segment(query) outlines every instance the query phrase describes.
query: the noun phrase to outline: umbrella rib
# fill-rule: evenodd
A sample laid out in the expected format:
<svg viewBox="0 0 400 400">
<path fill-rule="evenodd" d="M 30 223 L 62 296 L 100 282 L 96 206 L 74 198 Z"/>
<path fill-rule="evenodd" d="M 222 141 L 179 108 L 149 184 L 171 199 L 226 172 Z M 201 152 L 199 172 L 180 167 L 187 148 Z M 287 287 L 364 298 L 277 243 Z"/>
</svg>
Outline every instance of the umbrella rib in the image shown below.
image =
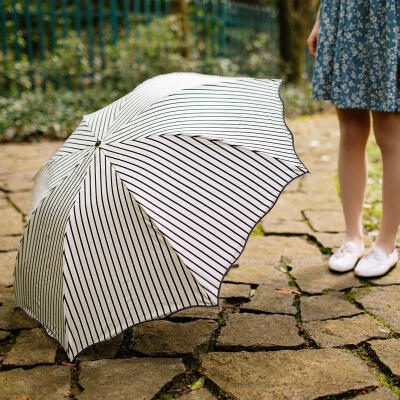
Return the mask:
<svg viewBox="0 0 400 400">
<path fill-rule="evenodd" d="M 160 265 L 162 265 L 158 257 L 158 254 L 155 248 L 153 240 L 149 232 L 147 225 L 145 225 L 149 236 L 151 241 L 153 245 L 154 252 L 157 258 Z M 173 292 L 170 287 L 168 280 L 165 275 L 164 270 L 163 268 L 160 268 L 162 273 L 164 277 L 164 279 L 167 284 L 171 295 L 173 294 Z M 165 300 L 167 300 L 167 297 L 164 291 L 163 286 L 161 282 L 159 278 L 159 283 L 164 293 Z M 144 215 L 143 217 L 144 212 L 142 208 L 142 207 L 139 206 L 139 211 L 142 215 L 143 219 L 144 219 Z M 149 217 L 149 218 L 154 229 L 153 220 Z M 175 305 L 177 308 L 177 304 L 174 298 Z M 172 312 L 171 307 L 169 307 L 169 311 Z M 163 313 L 166 314 L 166 313 L 163 307 Z M 158 276 L 158 274 L 157 273 L 157 278 Z"/>
<path fill-rule="evenodd" d="M 150 175 L 145 175 L 139 172 L 126 167 L 123 167 L 129 171 L 133 171 L 145 177 L 153 182 L 157 183 L 148 176 Z M 202 194 L 193 188 L 190 187 L 182 182 L 180 183 L 185 186 L 202 196 Z M 193 198 L 190 194 L 186 193 L 188 196 L 202 204 L 207 207 L 208 206 L 201 201 L 201 200 Z M 242 230 L 244 229 L 240 226 L 229 220 L 232 224 L 236 226 L 238 229 Z M 217 210 L 212 210 L 217 214 L 218 214 L 222 217 L 226 217 L 218 212 Z M 180 194 L 175 193 L 174 194 L 175 196 L 181 198 L 182 200 L 186 200 L 182 197 L 178 195 Z M 250 227 L 247 223 L 241 220 L 240 221 L 245 225 Z M 191 205 L 201 211 L 198 207 L 193 204 Z M 171 193 L 171 191 L 165 188 L 165 190 Z M 165 182 L 164 178 L 158 178 L 162 180 Z M 228 211 L 221 206 L 222 207 L 224 211 L 228 212 Z M 153 166 L 155 169 L 159 170 L 157 167 Z M 210 192 L 203 188 L 206 192 L 210 193 Z M 239 212 L 236 208 L 232 206 L 235 210 Z M 136 165 L 134 164 L 130 162 L 129 164 Z M 252 212 L 251 210 L 248 211 Z M 108 148 L 107 151 L 109 151 Z M 111 149 L 110 152 L 112 152 Z"/>
<path fill-rule="evenodd" d="M 212 165 L 229 175 L 239 180 L 239 179 L 228 172 L 221 169 L 214 164 Z M 197 156 L 204 161 L 209 162 L 203 158 L 199 155 L 192 152 L 186 148 L 184 149 Z M 164 172 L 156 166 L 150 164 L 146 162 L 146 164 L 161 172 Z M 214 189 L 235 201 L 232 197 L 227 194 L 222 192 L 215 187 Z M 242 187 L 237 185 L 230 181 L 230 185 L 231 184 L 241 191 L 242 191 Z M 255 208 L 259 211 L 263 211 L 263 210 L 253 204 L 254 208 Z M 207 184 L 204 180 L 197 176 L 196 177 L 197 179 Z M 185 179 L 189 181 L 194 184 L 196 183 L 191 180 L 185 176 Z M 202 167 L 212 172 L 214 172 L 208 168 L 203 164 Z M 244 205 L 241 206 L 245 207 L 250 213 L 254 212 L 248 208 Z M 142 155 L 142 153 L 131 150 L 132 153 L 136 153 Z M 177 167 L 179 166 L 170 160 L 167 160 Z M 190 188 L 192 190 L 201 195 L 196 189 Z M 183 176 L 177 171 L 173 171 L 178 175 Z M 140 166 L 133 163 L 132 161 L 128 164 Z M 157 155 L 164 159 L 166 158 L 158 154 Z M 189 187 L 182 182 L 179 182 L 183 185 Z M 225 186 L 221 181 L 220 183 L 221 186 Z M 208 190 L 203 187 L 203 190 L 208 192 Z M 158 178 L 164 181 L 164 179 L 158 176 Z M 231 207 L 238 211 L 235 207 L 231 205 Z M 163 144 L 167 147 L 171 147 L 164 143 Z M 149 152 L 154 153 L 150 150 L 146 150 Z M 272 195 L 269 191 L 265 189 L 265 190 Z M 240 180 L 244 185 L 243 181 Z M 166 190 L 170 192 L 167 188 Z M 176 194 L 176 196 L 181 197 Z M 144 161 L 141 162 L 145 163 Z"/>
<path fill-rule="evenodd" d="M 102 173 L 102 167 L 99 159 L 95 154 L 94 171 L 94 176 L 97 176 L 96 171 L 99 170 L 100 172 L 98 174 L 100 178 L 100 188 L 104 188 L 101 181 Z M 98 199 L 101 193 L 101 203 L 104 210 L 105 208 L 103 197 L 103 192 L 104 191 L 100 190 L 100 194 L 95 196 L 96 205 L 98 210 L 100 210 L 98 203 Z M 111 262 L 120 287 L 121 287 L 121 283 L 115 265 L 113 257 L 110 257 Z M 119 300 L 119 296 L 117 296 L 119 302 L 119 306 L 125 319 L 125 323 L 127 326 L 128 322 L 122 306 Z M 124 297 L 126 307 L 128 308 L 130 318 L 133 319 L 133 317 L 129 309 L 126 298 Z M 99 220 L 102 227 L 102 232 L 105 232 L 102 221 L 102 219 L 99 212 Z M 108 183 L 107 174 L 105 169 L 104 172 L 105 182 Z M 104 239 L 104 243 L 107 244 L 107 250 L 111 253 L 108 245 L 108 241 Z M 102 249 L 104 255 L 104 252 L 102 243 L 103 241 L 99 239 L 99 243 Z M 105 213 L 105 219 L 107 223 L 108 227 L 110 226 L 108 222 L 107 213 Z M 113 278 L 112 281 L 114 289 L 114 293 L 116 291 Z M 96 230 L 99 238 L 100 238 L 99 231 L 96 226 Z M 96 225 L 96 219 L 94 218 L 94 224 Z M 111 204 L 108 201 L 107 204 Z M 92 196 L 89 197 L 92 198 Z"/>
<path fill-rule="evenodd" d="M 220 272 L 211 265 L 206 262 L 205 263 L 218 273 L 220 274 Z M 201 269 L 208 274 L 208 272 L 199 266 L 197 263 L 193 262 L 193 263 Z M 194 255 L 191 251 L 187 249 L 182 246 L 182 247 L 190 253 Z M 163 231 L 163 235 L 169 238 L 171 237 L 164 233 Z M 136 200 L 138 204 L 139 204 L 143 207 L 144 207 L 140 202 Z M 157 221 L 157 224 L 164 226 L 163 224 Z M 120 178 L 123 183 L 126 184 L 124 180 L 121 178 Z M 216 287 L 215 285 L 211 284 L 211 282 L 208 282 L 215 287 Z M 178 252 L 175 248 L 173 249 L 177 252 Z M 127 186 L 127 188 L 129 192 L 129 188 Z M 151 218 L 150 215 L 149 218 Z M 177 236 L 181 237 L 178 235 L 177 235 Z M 170 240 L 174 241 L 171 239 L 170 239 Z M 195 256 L 196 258 L 198 257 L 196 256 Z M 187 267 L 187 268 L 191 269 L 188 267 Z M 201 249 L 200 251 L 202 252 Z"/>
<path fill-rule="evenodd" d="M 254 152 L 253 154 L 262 158 L 264 162 L 265 161 L 264 157 L 268 158 L 268 162 L 271 164 L 285 175 L 286 175 L 288 179 L 292 180 L 296 177 L 293 177 L 273 163 L 272 163 L 271 159 L 278 162 L 286 167 L 287 167 L 283 162 L 278 159 L 280 158 L 269 156 L 271 155 L 267 155 L 263 152 Z M 274 187 L 275 190 L 279 192 L 281 191 L 281 189 L 284 185 L 280 183 L 274 179 L 270 176 L 269 177 L 270 179 L 275 182 L 278 186 L 278 188 Z M 215 142 L 216 146 L 220 147 L 220 148 L 225 150 L 232 154 L 227 146 L 221 146 L 219 143 Z M 274 173 L 267 165 L 263 165 L 267 170 L 274 174 Z M 246 152 L 242 152 L 239 154 L 242 154 L 249 158 L 251 161 L 251 159 Z M 276 196 L 265 189 L 263 190 L 267 191 L 270 195 L 275 197 Z M 263 172 L 256 168 L 256 166 L 252 166 L 256 169 L 261 173 Z M 244 170 L 245 168 L 240 165 L 236 163 L 234 163 L 238 166 L 241 166 Z M 239 155 L 237 157 L 244 161 Z M 284 179 L 286 185 L 286 178 L 285 180 Z"/>
<path fill-rule="evenodd" d="M 153 278 L 149 272 L 149 275 L 153 284 L 153 286 L 155 286 L 154 283 Z M 157 290 L 156 293 L 158 297 L 159 302 L 162 304 L 160 297 L 158 295 Z M 146 244 L 147 247 L 147 242 L 145 239 L 144 241 Z M 148 252 L 150 255 L 151 258 L 151 253 L 149 250 Z M 141 230 L 141 226 L 139 224 L 139 226 Z M 142 233 L 142 234 L 144 238 L 143 231 Z M 153 304 L 156 309 L 154 302 Z M 113 284 L 115 283 L 112 280 Z M 150 270 L 149 267 L 148 270 Z M 147 260 L 146 263 L 147 265 Z M 115 291 L 115 286 L 114 289 Z M 97 158 L 96 159 L 97 161 Z M 139 244 L 140 246 L 140 243 Z M 158 316 L 158 313 L 157 314 Z"/>
<path fill-rule="evenodd" d="M 164 217 L 148 207 L 147 208 L 149 209 L 156 215 L 162 218 Z M 208 248 L 213 251 L 212 249 L 202 242 L 200 242 L 202 245 Z M 184 231 L 184 233 L 193 238 L 195 238 L 193 236 L 188 233 L 189 232 Z M 171 222 L 168 220 L 168 224 L 169 223 L 175 227 L 179 227 Z M 151 204 L 156 206 L 154 203 L 149 200 L 146 201 Z M 180 221 L 182 224 L 187 226 L 188 227 L 190 226 L 188 225 L 182 221 Z M 221 250 L 225 250 L 222 247 L 216 244 Z M 171 214 L 164 210 L 165 213 L 169 215 L 171 215 Z M 146 193 L 146 194 L 150 194 L 144 190 L 142 191 Z M 160 223 L 157 219 L 156 221 L 154 218 L 155 222 Z M 224 251 L 230 255 L 233 255 L 231 254 L 226 251 Z M 144 207 L 147 207 L 140 203 L 138 204 L 140 204 Z M 160 200 L 159 201 L 164 204 L 166 204 Z M 225 258 L 221 256 L 223 258 L 226 260 Z M 182 213 L 179 214 L 183 215 Z M 126 182 L 124 181 L 123 181 L 124 183 Z M 199 232 L 197 231 L 196 231 L 197 233 Z M 201 236 L 205 237 L 202 235 L 201 235 Z"/>
<path fill-rule="evenodd" d="M 114 182 L 114 185 L 109 186 L 111 187 L 112 198 L 115 199 L 119 198 L 114 193 L 114 186 L 116 187 L 119 195 L 124 196 L 126 202 L 126 195 L 123 189 L 121 195 L 119 187 L 117 181 L 118 176 L 114 173 L 115 174 L 110 174 L 111 178 Z M 133 278 L 130 272 L 130 270 L 128 267 L 127 271 L 131 282 L 135 291 L 135 294 L 138 299 L 141 299 L 138 295 L 137 289 Z M 127 260 L 126 260 L 124 251 L 123 251 L 120 239 L 120 235 L 116 234 L 119 244 L 119 248 L 127 266 Z M 115 211 L 117 215 L 119 222 L 119 226 L 122 226 L 121 218 L 119 214 L 118 207 L 115 207 Z M 135 275 L 141 291 L 143 295 L 144 293 L 142 286 L 135 270 Z M 134 306 L 136 315 L 139 316 L 139 314 L 137 310 L 130 292 L 129 292 L 131 299 L 132 303 Z M 144 312 L 143 306 L 139 300 L 139 304 L 141 309 L 142 315 L 145 315 L 145 310 Z M 148 304 L 146 298 L 145 300 L 148 311 L 150 311 L 150 308 Z M 124 212 L 121 203 L 121 210 L 124 215 L 126 221 L 127 220 Z M 138 254 L 134 248 L 135 251 L 136 259 L 139 260 Z M 125 281 L 126 282 L 125 274 L 123 274 Z M 128 250 L 129 252 L 129 246 L 127 246 Z M 142 270 L 143 277 L 144 275 Z M 133 318 L 131 314 L 132 320 Z M 111 164 L 110 169 L 111 171 Z"/>
<path fill-rule="evenodd" d="M 220 83 L 236 84 L 237 77 L 233 79 L 235 80 L 228 82 L 219 81 L 217 85 L 211 84 L 203 83 L 194 88 L 183 88 L 178 90 L 177 92 L 168 94 L 152 103 L 148 108 L 140 114 L 136 115 L 135 119 L 141 118 L 148 113 L 154 114 L 155 111 L 157 111 L 158 105 L 167 103 L 170 98 L 178 96 L 182 94 L 186 96 L 188 94 L 184 92 L 191 90 L 200 90 L 204 93 L 208 90 L 214 93 L 219 91 L 214 87 L 223 87 Z M 114 124 L 110 128 L 109 126 L 108 135 L 112 134 L 118 126 L 120 121 L 119 122 L 117 118 Z M 227 90 L 221 90 L 229 94 L 233 94 L 235 89 L 229 86 L 225 86 Z M 274 89 L 276 89 L 276 85 L 271 86 L 267 81 L 267 89 L 272 91 L 274 95 Z M 258 92 L 254 89 L 254 85 L 248 85 L 246 86 L 252 87 L 252 92 Z M 278 101 L 281 99 L 277 99 L 277 105 L 282 107 L 282 103 Z M 248 90 L 243 92 L 248 95 Z M 103 138 L 103 139 L 107 139 L 107 134 Z M 211 89 L 206 87 L 211 85 Z M 240 95 L 241 91 L 237 91 Z M 241 86 L 244 87 L 243 83 Z"/>
<path fill-rule="evenodd" d="M 170 126 L 171 124 L 170 120 L 176 120 L 181 121 L 185 119 L 185 115 L 189 115 L 189 118 L 193 119 L 190 112 L 184 109 L 181 113 L 177 111 L 181 111 L 182 107 L 177 107 L 169 106 L 163 113 L 158 109 L 156 118 L 153 114 L 150 114 L 148 118 L 144 118 L 142 113 L 140 119 L 137 118 L 119 126 L 119 128 L 112 134 L 116 134 L 107 142 L 109 143 L 116 141 L 122 141 L 123 137 L 121 132 L 128 127 L 130 130 L 133 126 L 137 130 L 142 132 L 141 136 L 145 136 L 145 133 L 150 131 L 154 133 L 154 125 L 162 127 L 163 125 Z M 279 131 L 289 137 L 287 134 L 287 129 L 284 125 L 274 124 L 271 119 L 267 119 L 269 132 L 280 132 L 271 130 L 271 127 L 283 128 Z M 198 116 L 199 116 L 199 111 L 191 113 Z M 209 119 L 210 117 L 208 113 L 207 116 L 203 116 L 203 118 Z M 237 123 L 232 125 L 236 127 L 240 124 Z M 208 102 L 208 108 L 213 105 Z M 173 111 L 174 107 L 178 110 Z M 236 116 L 238 113 L 232 113 Z M 175 115 L 171 113 L 175 111 Z M 270 111 L 269 114 L 273 114 Z M 107 135 L 111 137 L 111 134 Z"/>
<path fill-rule="evenodd" d="M 92 225 L 93 225 L 96 230 L 98 236 L 98 228 L 96 223 L 96 219 L 94 215 L 94 209 L 92 205 L 92 199 L 95 198 L 96 202 L 97 209 L 98 209 L 97 196 L 93 197 L 92 192 L 92 184 L 89 184 L 89 195 L 84 197 L 86 206 L 86 210 L 91 210 L 93 223 L 87 225 L 92 237 L 93 237 Z M 118 319 L 118 322 L 121 326 L 121 322 L 117 310 L 117 309 L 112 296 L 110 289 L 108 285 L 106 285 L 115 313 Z M 104 270 L 100 262 L 100 269 L 102 273 L 104 280 L 106 279 L 105 275 Z M 99 253 L 95 242 L 93 240 L 95 254 L 98 255 Z M 92 258 L 93 265 L 95 265 L 93 255 L 90 247 L 88 247 Z M 95 152 L 94 155 L 95 160 L 94 165 L 96 170 L 97 152 Z M 86 187 L 86 183 L 84 180 L 84 193 L 87 193 Z M 114 288 L 115 293 L 115 287 L 114 282 L 115 281 L 111 280 Z M 113 320 L 112 321 L 113 325 L 116 330 L 116 326 Z M 101 241 L 99 241 L 100 246 L 102 247 Z M 95 172 L 93 172 L 93 176 L 96 176 Z M 91 172 L 89 176 L 91 179 Z M 90 205 L 90 208 L 87 206 Z"/>
<path fill-rule="evenodd" d="M 118 176 L 118 178 L 123 185 L 124 183 L 123 181 L 118 175 L 116 170 L 114 174 L 111 175 L 115 176 L 115 178 L 116 180 Z M 115 169 L 112 163 L 110 162 L 109 161 L 110 168 L 111 168 Z M 123 194 L 126 201 L 126 193 L 127 192 L 123 191 Z M 141 268 L 143 278 L 145 278 L 145 276 L 143 271 Z M 143 212 L 142 211 L 139 206 L 139 212 Z M 133 219 L 130 213 L 129 214 L 132 221 Z M 148 303 L 147 305 L 149 312 L 150 310 Z M 140 289 L 142 289 L 142 293 L 144 293 L 143 288 Z M 126 188 L 126 185 L 124 185 L 122 186 Z M 134 209 L 135 214 L 136 214 L 136 210 Z M 144 239 L 143 231 L 142 234 L 142 235 Z M 159 281 L 160 281 L 158 275 L 157 276 Z M 139 244 L 141 248 L 140 241 L 139 243 Z M 151 254 L 150 251 L 147 253 Z M 137 252 L 136 255 L 137 259 L 138 258 L 137 256 Z M 143 241 L 146 243 L 146 240 Z M 141 282 L 138 279 L 139 283 Z M 128 189 L 128 193 L 130 193 Z M 153 281 L 153 285 L 154 287 L 154 283 Z M 165 294 L 164 292 L 164 295 L 166 298 Z M 170 292 L 172 293 L 171 289 Z M 153 305 L 155 306 L 154 302 Z M 151 237 L 151 235 L 148 236 Z M 144 279 L 145 281 L 147 280 L 145 279 Z M 143 249 L 142 252 L 143 254 Z"/>
<path fill-rule="evenodd" d="M 232 153 L 228 150 L 227 149 L 230 147 L 238 147 L 233 145 L 229 146 L 221 146 L 220 142 L 218 139 L 217 141 L 213 140 L 212 142 L 222 149 L 226 149 L 232 156 Z M 185 148 L 181 145 L 179 143 L 175 142 L 177 145 L 194 155 L 197 156 L 204 161 L 209 162 L 206 160 L 198 154 L 195 153 L 186 148 Z M 187 144 L 187 142 L 184 138 L 188 137 L 185 135 L 174 135 L 179 139 L 183 139 Z M 280 187 L 282 187 L 282 185 L 272 177 L 270 175 L 269 178 L 273 181 Z M 237 164 L 234 160 L 229 160 L 236 164 L 236 166 L 242 167 L 244 169 L 246 168 L 241 165 Z M 276 196 L 268 190 L 264 189 L 266 192 L 272 196 Z M 194 135 L 190 137 L 197 141 L 201 143 Z M 212 147 L 208 146 L 207 146 L 211 151 L 217 152 Z M 246 152 L 240 150 L 240 154 L 243 154 L 247 156 Z M 222 169 L 214 164 L 212 164 L 212 165 L 220 170 L 222 170 Z M 231 176 L 234 176 L 228 172 L 224 170 L 223 172 L 225 172 Z M 237 155 L 238 158 L 242 159 L 238 153 Z M 274 187 L 273 187 L 273 188 L 278 191 L 281 190 Z M 257 186 L 256 182 L 252 181 L 255 185 L 257 188 Z M 270 169 L 266 166 L 264 167 L 270 171 Z M 266 181 L 265 180 L 269 185 L 274 186 Z M 208 169 L 208 168 L 204 166 L 204 168 Z M 258 191 L 258 194 L 262 195 Z M 241 146 L 239 149 L 242 150 Z M 250 180 L 249 176 L 247 178 Z M 160 136 L 164 137 L 163 135 Z M 249 172 L 248 170 L 245 171 Z"/>
<path fill-rule="evenodd" d="M 151 309 L 149 305 L 140 279 L 137 273 L 136 269 L 134 269 L 136 277 L 138 283 L 147 307 L 147 311 L 151 314 Z M 144 272 L 139 261 L 139 257 L 135 244 L 133 248 L 141 272 L 142 278 L 146 283 L 145 273 Z M 124 220 L 127 221 L 128 219 L 124 210 L 121 206 L 121 211 L 124 217 Z M 134 281 L 130 272 L 130 270 L 128 267 L 128 273 L 132 282 L 134 285 Z M 117 182 L 118 175 L 115 173 L 110 175 L 115 178 L 115 182 Z M 116 209 L 117 216 L 121 225 L 121 218 L 119 214 L 118 209 Z M 139 245 L 141 253 L 144 254 L 139 240 L 136 241 Z M 145 312 L 141 303 L 139 302 L 143 316 Z M 124 190 L 122 190 L 122 194 L 126 200 L 126 194 Z M 131 214 L 129 213 L 130 220 L 133 220 Z M 110 168 L 112 168 L 112 164 L 109 162 Z M 114 194 L 112 198 L 118 198 Z M 129 246 L 128 245 L 127 249 L 130 254 Z M 118 188 L 118 185 L 116 184 L 114 185 Z M 121 184 L 123 183 L 120 178 Z M 155 308 L 154 300 L 153 305 Z M 134 210 L 134 211 L 136 215 L 136 211 Z M 148 290 L 147 282 L 146 284 Z M 120 190 L 118 189 L 118 193 Z M 127 202 L 124 204 L 128 204 Z M 143 239 L 145 241 L 144 236 Z M 107 157 L 104 158 L 107 159 Z M 135 291 L 136 293 L 136 288 Z"/>
<path fill-rule="evenodd" d="M 156 223 L 167 228 L 167 226 L 163 224 L 158 220 L 157 220 L 152 217 Z M 206 255 L 207 255 L 206 253 L 197 247 L 192 244 L 192 246 L 200 252 Z M 152 210 L 148 207 L 147 208 L 150 210 L 156 215 L 161 217 L 161 215 Z M 168 221 L 168 223 L 175 227 L 177 227 L 178 226 L 172 223 L 173 222 Z M 213 250 L 206 245 L 207 244 L 201 243 L 203 246 L 208 248 L 211 250 Z M 136 200 L 142 207 L 146 207 L 145 205 L 140 202 Z M 185 231 L 184 232 L 185 234 L 193 238 L 194 237 Z M 214 260 L 212 261 L 219 262 L 209 255 L 208 255 L 208 257 Z M 147 202 L 153 205 L 154 205 L 154 203 L 147 199 Z M 182 237 L 175 233 L 177 236 L 181 238 L 186 242 L 188 242 L 182 238 Z M 229 261 L 226 258 L 221 256 L 224 260 Z M 220 272 L 216 269 L 215 270 L 216 272 Z M 126 182 L 122 180 L 124 183 Z"/>
</svg>

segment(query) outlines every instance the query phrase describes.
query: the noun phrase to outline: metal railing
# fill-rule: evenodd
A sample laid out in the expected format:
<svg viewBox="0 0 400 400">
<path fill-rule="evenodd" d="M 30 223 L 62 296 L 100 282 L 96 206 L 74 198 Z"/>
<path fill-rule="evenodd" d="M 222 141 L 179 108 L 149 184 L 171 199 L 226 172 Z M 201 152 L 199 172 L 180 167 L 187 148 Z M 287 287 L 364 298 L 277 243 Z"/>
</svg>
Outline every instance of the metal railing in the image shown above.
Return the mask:
<svg viewBox="0 0 400 400">
<path fill-rule="evenodd" d="M 0 86 L 2 83 L 1 74 L 15 75 L 15 84 L 21 86 L 17 77 L 25 71 L 30 81 L 30 87 L 34 89 L 39 84 L 45 91 L 49 83 L 56 90 L 62 87 L 70 88 L 71 78 L 85 79 L 92 86 L 96 74 L 107 66 L 107 52 L 123 38 L 138 37 L 137 28 L 172 14 L 178 14 L 180 10 L 171 10 L 171 0 L 78 0 L 35 0 L 0 0 L 0 67 Z M 267 45 L 268 51 L 273 57 L 278 56 L 279 34 L 276 11 L 273 9 L 232 2 L 228 0 L 189 0 L 188 18 L 192 24 L 194 39 L 200 56 L 204 61 L 201 72 L 208 72 L 208 61 L 220 57 L 231 58 L 243 51 L 243 43 L 256 32 L 267 32 L 269 39 Z M 63 55 L 56 52 L 60 45 L 69 47 L 75 43 L 76 47 L 76 59 L 62 60 Z M 52 60 L 56 62 L 58 56 L 64 64 L 64 72 L 43 70 L 41 66 Z M 312 74 L 313 60 L 306 50 L 306 69 L 309 79 Z M 270 69 L 265 65 L 266 70 L 270 75 L 279 76 L 279 71 Z M 72 42 L 71 33 L 82 42 Z M 74 75 L 68 71 L 71 65 L 75 66 Z M 169 43 L 159 43 L 167 47 Z M 141 55 L 137 53 L 139 61 Z"/>
</svg>

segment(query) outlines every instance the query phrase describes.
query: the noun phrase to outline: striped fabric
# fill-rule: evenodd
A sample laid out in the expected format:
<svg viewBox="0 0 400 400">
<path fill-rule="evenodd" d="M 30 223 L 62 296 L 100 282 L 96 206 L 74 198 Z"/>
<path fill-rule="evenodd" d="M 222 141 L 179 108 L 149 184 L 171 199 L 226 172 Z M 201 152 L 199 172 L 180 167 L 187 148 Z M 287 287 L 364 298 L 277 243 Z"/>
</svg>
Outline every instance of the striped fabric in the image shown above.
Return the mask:
<svg viewBox="0 0 400 400">
<path fill-rule="evenodd" d="M 278 90 L 283 80 L 230 77 L 183 72 L 160 75 L 144 81 L 128 94 L 100 110 L 84 116 L 79 126 L 36 174 L 29 217 L 19 246 L 14 273 L 14 302 L 42 325 L 48 335 L 63 346 L 71 362 L 80 351 L 91 345 L 112 338 L 134 324 L 161 318 L 188 307 L 218 305 L 221 282 L 231 266 L 239 258 L 254 227 L 273 206 L 282 190 L 294 179 L 309 172 L 296 155 L 292 135 L 283 118 L 283 103 Z"/>
</svg>

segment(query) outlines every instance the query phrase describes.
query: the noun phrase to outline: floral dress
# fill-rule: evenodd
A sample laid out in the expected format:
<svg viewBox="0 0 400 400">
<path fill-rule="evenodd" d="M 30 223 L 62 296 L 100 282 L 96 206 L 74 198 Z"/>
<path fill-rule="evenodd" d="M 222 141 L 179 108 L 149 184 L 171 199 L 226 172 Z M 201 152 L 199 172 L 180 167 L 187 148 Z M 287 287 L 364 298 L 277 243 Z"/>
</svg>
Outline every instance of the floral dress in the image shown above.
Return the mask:
<svg viewBox="0 0 400 400">
<path fill-rule="evenodd" d="M 321 0 L 318 35 L 312 82 L 312 98 L 317 99 L 330 100 L 340 108 L 358 108 L 383 111 L 400 111 L 400 0 Z"/>
</svg>

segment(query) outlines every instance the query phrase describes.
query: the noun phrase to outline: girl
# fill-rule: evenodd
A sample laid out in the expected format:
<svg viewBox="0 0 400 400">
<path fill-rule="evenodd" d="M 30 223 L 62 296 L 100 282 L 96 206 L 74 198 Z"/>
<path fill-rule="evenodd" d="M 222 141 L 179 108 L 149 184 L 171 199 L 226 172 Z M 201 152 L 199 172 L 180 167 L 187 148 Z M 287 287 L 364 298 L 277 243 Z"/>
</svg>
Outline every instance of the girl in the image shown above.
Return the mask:
<svg viewBox="0 0 400 400">
<path fill-rule="evenodd" d="M 346 237 L 342 242 L 340 248 L 329 259 L 330 269 L 337 271 L 350 271 L 355 267 L 355 274 L 362 277 L 380 276 L 384 274 L 397 263 L 396 236 L 400 220 L 400 5 L 397 0 L 321 0 L 314 26 L 307 40 L 309 52 L 315 59 L 312 87 L 312 98 L 330 100 L 336 107 L 340 130 L 340 140 L 338 164 L 338 171 L 342 204 L 346 227 Z M 383 165 L 382 206 L 382 217 L 381 226 L 376 240 L 368 250 L 364 253 L 362 214 L 364 193 L 367 179 L 367 159 L 365 151 L 370 129 L 370 111 L 372 115 L 374 134 L 382 155 Z"/>
</svg>

